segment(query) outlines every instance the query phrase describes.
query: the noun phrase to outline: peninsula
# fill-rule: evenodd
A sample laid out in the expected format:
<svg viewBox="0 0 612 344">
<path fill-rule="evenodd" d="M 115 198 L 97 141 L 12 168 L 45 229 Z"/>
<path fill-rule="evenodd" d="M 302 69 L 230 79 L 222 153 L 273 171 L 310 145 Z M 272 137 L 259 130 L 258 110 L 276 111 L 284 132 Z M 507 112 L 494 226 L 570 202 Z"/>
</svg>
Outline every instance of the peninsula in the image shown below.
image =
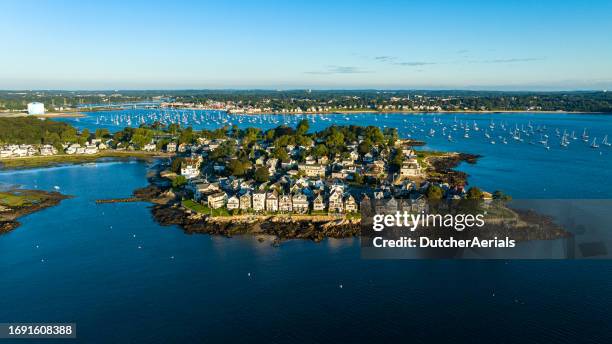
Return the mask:
<svg viewBox="0 0 612 344">
<path fill-rule="evenodd" d="M 0 192 L 0 234 L 6 233 L 13 230 L 19 226 L 18 218 L 46 208 L 54 206 L 60 203 L 64 199 L 69 198 L 69 196 L 63 195 L 57 192 L 50 192 L 39 190 L 25 190 L 16 189 L 12 190 Z"/>
<path fill-rule="evenodd" d="M 87 162 L 102 158 L 138 158 L 155 159 L 159 162 L 149 175 L 150 186 L 134 191 L 134 197 L 123 200 L 100 200 L 99 203 L 145 200 L 153 202 L 152 215 L 162 224 L 178 224 L 188 232 L 230 235 L 246 233 L 271 235 L 278 240 L 300 238 L 319 241 L 326 237 L 347 237 L 360 233 L 361 209 L 364 204 L 378 203 L 390 207 L 426 211 L 430 203 L 442 200 L 476 200 L 488 203 L 502 201 L 499 210 L 489 213 L 508 215 L 527 232 L 539 224 L 536 238 L 547 239 L 568 235 L 563 230 L 539 217 L 533 222 L 534 214 L 521 214 L 502 205 L 508 197 L 500 191 L 490 193 L 467 185 L 467 175 L 454 169 L 460 162 L 475 163 L 479 156 L 460 153 L 431 152 L 419 149 L 424 142 L 400 138 L 396 128 L 380 128 L 376 126 L 333 125 L 317 132 L 311 132 L 308 120 L 302 120 L 294 127 L 283 125 L 267 130 L 224 126 L 213 130 L 196 130 L 176 124 L 143 124 L 137 128 L 127 127 L 112 134 L 107 129 L 79 130 L 65 123 L 29 118 L 0 119 L 0 162 L 6 167 L 26 167 L 44 164 Z M 40 200 L 26 202 L 36 210 L 60 196 L 39 194 Z M 534 235 L 523 235 L 533 240 Z"/>
</svg>

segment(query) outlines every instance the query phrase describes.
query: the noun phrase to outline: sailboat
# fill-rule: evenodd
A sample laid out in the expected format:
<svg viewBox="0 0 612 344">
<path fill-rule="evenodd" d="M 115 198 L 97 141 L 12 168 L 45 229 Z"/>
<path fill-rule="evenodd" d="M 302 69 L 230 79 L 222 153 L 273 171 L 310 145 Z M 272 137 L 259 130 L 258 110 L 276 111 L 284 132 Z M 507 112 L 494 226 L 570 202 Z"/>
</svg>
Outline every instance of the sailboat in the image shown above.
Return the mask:
<svg viewBox="0 0 612 344">
<path fill-rule="evenodd" d="M 594 138 L 592 144 L 591 143 L 591 148 L 599 148 L 599 146 L 596 142 L 596 138 Z"/>
<path fill-rule="evenodd" d="M 602 144 L 604 144 L 606 146 L 610 147 L 612 144 L 608 142 L 607 137 L 608 139 L 608 135 L 605 135 L 604 139 L 602 140 Z"/>
</svg>

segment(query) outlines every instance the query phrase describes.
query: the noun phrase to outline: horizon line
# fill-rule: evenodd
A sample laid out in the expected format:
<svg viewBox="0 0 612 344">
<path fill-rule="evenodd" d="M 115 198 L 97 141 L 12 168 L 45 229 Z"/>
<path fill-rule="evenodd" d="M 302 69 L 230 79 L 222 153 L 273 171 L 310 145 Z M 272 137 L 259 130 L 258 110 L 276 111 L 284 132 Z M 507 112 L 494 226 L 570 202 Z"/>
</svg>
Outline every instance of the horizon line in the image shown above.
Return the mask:
<svg viewBox="0 0 612 344">
<path fill-rule="evenodd" d="M 0 89 L 0 92 L 29 92 L 52 91 L 66 91 L 70 92 L 83 91 L 91 92 L 98 91 L 110 91 L 115 92 L 126 91 L 130 92 L 139 91 L 263 91 L 276 92 L 299 91 L 321 92 L 322 91 L 383 91 L 387 92 L 391 91 L 416 92 L 420 91 L 451 92 L 459 91 L 466 92 L 488 92 L 511 93 L 529 92 L 534 93 L 551 93 L 574 92 L 598 92 L 607 93 L 607 89 L 602 89 L 586 88 L 546 90 L 547 89 L 518 89 L 506 90 L 502 89 L 470 88 L 311 88 L 307 87 L 285 88 L 260 88 L 256 87 L 254 88 L 124 88 L 126 89 L 117 88 L 30 88 Z"/>
</svg>

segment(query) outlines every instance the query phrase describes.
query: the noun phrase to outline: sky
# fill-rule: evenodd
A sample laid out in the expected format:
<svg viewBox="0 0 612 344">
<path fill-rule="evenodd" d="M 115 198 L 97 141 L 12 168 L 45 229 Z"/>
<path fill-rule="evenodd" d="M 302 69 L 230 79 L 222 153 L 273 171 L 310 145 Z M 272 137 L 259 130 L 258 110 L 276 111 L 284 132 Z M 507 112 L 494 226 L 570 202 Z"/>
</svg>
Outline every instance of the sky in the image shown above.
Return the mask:
<svg viewBox="0 0 612 344">
<path fill-rule="evenodd" d="M 458 1 L 331 1 L 241 1 L 59 1 L 1 0 L 0 5 L 0 89 L 158 89 L 249 88 L 282 89 L 308 88 L 317 89 L 462 89 L 545 90 L 612 89 L 612 1 L 589 0 L 489 1 L 466 0 Z"/>
</svg>

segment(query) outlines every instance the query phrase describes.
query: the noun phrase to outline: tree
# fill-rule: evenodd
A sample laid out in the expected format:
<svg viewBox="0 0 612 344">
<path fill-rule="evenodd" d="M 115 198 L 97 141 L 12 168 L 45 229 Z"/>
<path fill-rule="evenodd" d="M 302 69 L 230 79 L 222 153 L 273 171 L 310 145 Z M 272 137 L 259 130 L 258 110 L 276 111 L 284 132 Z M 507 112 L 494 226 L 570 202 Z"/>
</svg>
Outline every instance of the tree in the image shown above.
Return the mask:
<svg viewBox="0 0 612 344">
<path fill-rule="evenodd" d="M 358 173 L 354 173 L 354 175 L 353 175 L 355 183 L 359 185 L 363 185 L 364 183 L 364 178 L 362 174 Z"/>
<path fill-rule="evenodd" d="M 511 196 L 506 194 L 499 190 L 495 190 L 492 195 L 493 199 L 498 200 L 507 201 L 511 201 L 512 199 L 512 197 Z"/>
<path fill-rule="evenodd" d="M 77 140 L 77 132 L 75 128 L 66 128 L 65 130 L 61 132 L 61 138 L 63 142 L 76 142 Z"/>
<path fill-rule="evenodd" d="M 247 173 L 249 168 L 250 168 L 250 163 L 247 161 L 241 161 L 237 159 L 231 159 L 227 165 L 228 173 L 230 173 L 230 175 L 237 176 L 243 176 Z"/>
<path fill-rule="evenodd" d="M 309 129 L 309 123 L 307 119 L 302 119 L 298 124 L 296 128 L 296 134 L 302 136 L 300 135 L 305 135 Z"/>
<path fill-rule="evenodd" d="M 111 135 L 109 130 L 105 128 L 97 128 L 95 131 L 95 136 L 97 139 L 101 139 L 110 137 Z"/>
<path fill-rule="evenodd" d="M 192 143 L 194 139 L 193 131 L 192 127 L 188 127 L 180 133 L 178 141 L 180 142 L 178 143 Z"/>
<path fill-rule="evenodd" d="M 174 188 L 178 188 L 186 184 L 187 182 L 187 180 L 185 176 L 179 175 L 175 177 L 172 182 L 172 187 Z"/>
<path fill-rule="evenodd" d="M 254 177 L 256 181 L 262 183 L 268 181 L 270 176 L 269 175 L 269 171 L 267 167 L 261 166 L 263 167 L 259 167 L 255 172 L 255 173 Z"/>
<path fill-rule="evenodd" d="M 180 173 L 182 163 L 185 161 L 184 158 L 176 158 L 172 161 L 171 166 L 171 170 L 176 173 Z"/>
<path fill-rule="evenodd" d="M 440 187 L 436 185 L 430 185 L 427 190 L 427 198 L 430 200 L 439 200 L 443 198 L 444 194 L 444 190 Z"/>
<path fill-rule="evenodd" d="M 273 157 L 278 159 L 282 162 L 288 162 L 290 159 L 288 154 L 284 147 L 278 146 L 280 147 L 277 147 L 273 150 L 272 155 Z"/>
<path fill-rule="evenodd" d="M 395 171 L 399 171 L 402 165 L 403 161 L 403 154 L 400 152 L 396 150 L 396 151 L 390 163 L 391 170 L 395 172 Z"/>
<path fill-rule="evenodd" d="M 467 192 L 467 196 L 466 194 L 467 199 L 476 200 L 482 199 L 483 195 L 483 192 L 477 187 L 471 187 Z"/>
<path fill-rule="evenodd" d="M 320 158 L 324 156 L 328 155 L 328 151 L 327 147 L 323 144 L 318 144 L 312 149 L 311 154 L 316 158 Z"/>
<path fill-rule="evenodd" d="M 364 155 L 371 152 L 372 148 L 373 148 L 372 143 L 369 139 L 364 139 L 358 146 L 358 150 L 359 154 Z"/>
</svg>

